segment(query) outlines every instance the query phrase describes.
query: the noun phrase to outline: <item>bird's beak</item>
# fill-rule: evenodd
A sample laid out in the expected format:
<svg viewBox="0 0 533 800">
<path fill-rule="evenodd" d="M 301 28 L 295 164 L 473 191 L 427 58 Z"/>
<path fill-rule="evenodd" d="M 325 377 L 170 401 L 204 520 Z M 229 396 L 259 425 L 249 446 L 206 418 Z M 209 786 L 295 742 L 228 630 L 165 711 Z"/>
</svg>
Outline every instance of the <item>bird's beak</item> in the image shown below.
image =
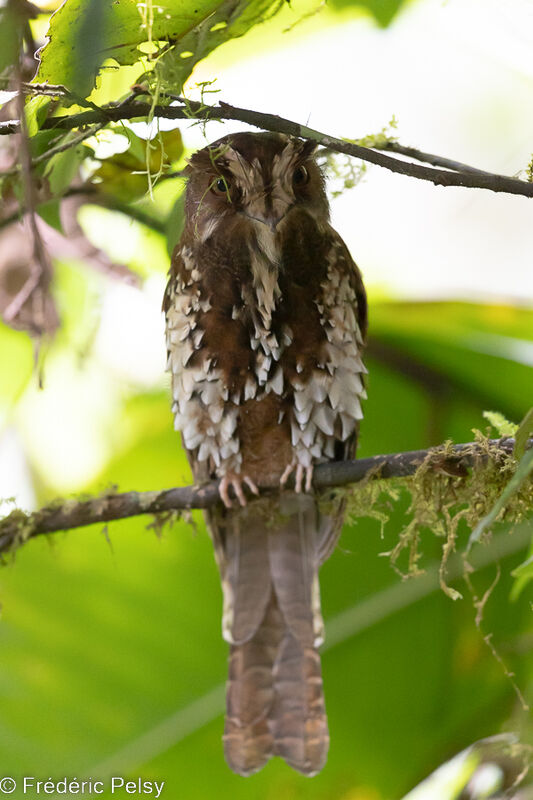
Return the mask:
<svg viewBox="0 0 533 800">
<path fill-rule="evenodd" d="M 271 231 L 275 232 L 280 224 L 292 207 L 290 204 L 281 214 L 269 214 L 265 215 L 261 214 L 253 215 L 243 212 L 244 215 L 250 219 L 261 223 L 268 227 Z"/>
</svg>

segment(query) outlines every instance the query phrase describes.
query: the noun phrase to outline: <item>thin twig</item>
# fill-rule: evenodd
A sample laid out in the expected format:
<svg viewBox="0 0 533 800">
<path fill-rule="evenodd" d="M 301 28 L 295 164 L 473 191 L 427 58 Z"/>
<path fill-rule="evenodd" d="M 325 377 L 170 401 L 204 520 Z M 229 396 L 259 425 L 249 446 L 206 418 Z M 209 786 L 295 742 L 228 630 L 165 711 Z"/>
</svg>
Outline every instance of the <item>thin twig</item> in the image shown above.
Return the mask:
<svg viewBox="0 0 533 800">
<path fill-rule="evenodd" d="M 490 173 L 456 162 L 409 148 L 405 149 L 412 157 L 450 167 L 446 169 L 437 169 L 390 156 L 378 150 L 362 146 L 350 141 L 337 138 L 276 115 L 235 107 L 222 102 L 216 107 L 170 95 L 166 97 L 181 105 L 164 106 L 160 105 L 153 107 L 147 103 L 122 101 L 121 105 L 111 104 L 101 109 L 49 118 L 42 124 L 45 129 L 70 129 L 100 122 L 146 118 L 150 116 L 173 119 L 236 120 L 260 128 L 312 140 L 329 149 L 372 163 L 400 174 L 432 182 L 436 185 L 479 188 L 529 197 L 533 197 L 533 183 L 506 176 Z M 16 123 L 10 121 L 0 125 L 0 134 L 19 132 Z M 399 153 L 401 145 L 396 145 L 396 149 Z"/>
<path fill-rule="evenodd" d="M 21 82 L 20 87 L 20 91 L 25 94 L 34 96 L 57 97 L 63 97 L 80 106 L 92 109 L 100 113 L 106 109 L 68 89 L 64 85 L 58 84 Z M 4 78 L 0 78 L 0 87 L 9 91 L 9 87 L 12 81 L 9 77 Z M 132 92 L 127 99 L 131 100 L 136 95 Z"/>
<path fill-rule="evenodd" d="M 0 122 L 0 135 L 11 135 L 20 134 L 20 124 L 18 120 L 9 120 Z"/>
<path fill-rule="evenodd" d="M 21 86 L 23 92 L 30 94 L 41 95 L 63 96 L 68 97 L 70 93 L 68 89 L 62 84 L 57 85 L 46 83 L 33 83 L 23 82 Z"/>
<path fill-rule="evenodd" d="M 81 132 L 76 136 L 64 141 L 32 159 L 30 163 L 30 169 L 34 169 L 39 164 L 47 161 L 54 156 L 75 147 L 101 130 L 106 123 L 101 123 Z M 5 177 L 17 174 L 20 168 L 18 165 L 1 173 L 0 177 Z"/>
<path fill-rule="evenodd" d="M 16 510 L 0 521 L 0 553 L 7 552 L 29 539 L 39 535 L 146 514 L 156 514 L 175 510 L 206 509 L 220 502 L 218 481 L 200 486 L 188 486 L 159 491 L 113 493 L 81 501 L 70 500 L 57 502 L 28 515 Z M 414 474 L 430 453 L 440 453 L 440 447 L 421 450 L 378 456 L 350 461 L 334 462 L 317 465 L 314 470 L 313 487 L 318 490 L 359 482 L 366 478 L 373 480 L 407 477 Z M 447 450 L 443 457 L 453 471 L 475 466 L 487 459 L 487 449 L 474 443 L 456 445 L 451 453 Z M 489 445 L 503 453 L 512 453 L 515 439 L 508 439 L 492 440 Z M 279 486 L 260 486 L 262 490 L 270 493 L 279 491 Z M 528 444 L 533 446 L 533 439 Z"/>
<path fill-rule="evenodd" d="M 83 131 L 77 136 L 74 137 L 68 141 L 65 141 L 36 157 L 31 161 L 32 168 L 40 163 L 46 161 L 53 156 L 63 152 L 71 148 L 76 146 L 102 129 L 105 123 L 102 123 Z"/>
<path fill-rule="evenodd" d="M 412 147 L 405 146 L 395 141 L 387 141 L 382 146 L 376 145 L 374 149 L 391 151 L 419 161 L 431 164 L 435 166 L 456 171 L 488 176 L 494 174 L 455 160 L 450 159 L 433 154 L 424 152 Z"/>
</svg>

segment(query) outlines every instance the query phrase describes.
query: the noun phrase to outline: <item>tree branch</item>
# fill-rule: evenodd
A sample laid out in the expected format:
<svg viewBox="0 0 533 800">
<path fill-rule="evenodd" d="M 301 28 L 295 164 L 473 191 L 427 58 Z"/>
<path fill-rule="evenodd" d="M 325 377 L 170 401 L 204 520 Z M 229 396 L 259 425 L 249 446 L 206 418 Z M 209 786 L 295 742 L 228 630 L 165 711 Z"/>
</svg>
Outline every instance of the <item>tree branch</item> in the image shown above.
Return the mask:
<svg viewBox="0 0 533 800">
<path fill-rule="evenodd" d="M 389 140 L 384 142 L 382 146 L 376 145 L 376 149 L 391 151 L 408 157 L 416 160 L 454 171 L 471 173 L 479 175 L 491 176 L 494 174 L 454 160 L 421 151 L 415 148 L 402 145 L 398 142 Z"/>
<path fill-rule="evenodd" d="M 153 107 L 148 103 L 130 100 L 75 114 L 48 118 L 42 128 L 50 129 L 67 130 L 97 123 L 104 123 L 126 119 L 140 119 L 150 116 L 174 119 L 223 120 L 236 120 L 262 129 L 310 139 L 327 148 L 372 163 L 400 174 L 428 181 L 441 186 L 456 186 L 487 189 L 496 192 L 502 192 L 529 197 L 533 197 L 533 183 L 506 176 L 490 173 L 447 159 L 390 142 L 386 149 L 423 161 L 447 168 L 437 169 L 387 155 L 379 150 L 365 147 L 354 142 L 334 137 L 276 115 L 235 107 L 222 102 L 217 106 L 209 106 L 202 103 L 167 94 L 166 97 L 179 105 L 158 105 Z M 0 124 L 0 135 L 20 132 L 16 120 Z"/>
<path fill-rule="evenodd" d="M 212 507 L 220 501 L 217 481 L 201 486 L 188 486 L 159 491 L 112 493 L 82 501 L 70 500 L 57 502 L 28 515 L 16 509 L 0 521 L 0 554 L 8 552 L 26 541 L 39 535 L 146 514 L 156 514 L 177 510 L 204 509 Z M 467 467 L 478 467 L 488 460 L 488 447 L 475 443 L 455 445 L 451 450 L 439 447 L 349 461 L 335 462 L 317 465 L 314 471 L 313 486 L 316 491 L 368 480 L 408 477 L 413 474 L 429 455 L 436 457 L 436 469 L 452 476 L 466 475 Z M 489 440 L 488 445 L 492 454 L 510 454 L 514 446 L 514 438 Z M 260 486 L 267 494 L 279 491 L 278 486 Z M 533 446 L 533 440 L 529 440 L 529 446 Z"/>
</svg>

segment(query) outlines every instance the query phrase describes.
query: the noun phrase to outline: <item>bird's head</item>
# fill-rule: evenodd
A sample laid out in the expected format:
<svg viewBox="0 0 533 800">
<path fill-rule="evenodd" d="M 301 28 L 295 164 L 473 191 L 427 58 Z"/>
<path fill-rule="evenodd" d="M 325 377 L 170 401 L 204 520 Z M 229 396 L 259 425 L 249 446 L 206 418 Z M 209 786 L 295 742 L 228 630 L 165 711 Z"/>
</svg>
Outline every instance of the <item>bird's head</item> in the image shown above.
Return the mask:
<svg viewBox="0 0 533 800">
<path fill-rule="evenodd" d="M 186 199 L 188 220 L 193 222 L 195 235 L 205 242 L 221 224 L 225 226 L 232 221 L 264 225 L 272 231 L 282 230 L 295 208 L 310 215 L 319 223 L 326 223 L 329 217 L 329 208 L 324 185 L 324 178 L 315 158 L 316 143 L 277 133 L 253 133 L 243 132 L 229 135 L 195 153 L 190 160 L 187 170 L 189 178 Z"/>
</svg>

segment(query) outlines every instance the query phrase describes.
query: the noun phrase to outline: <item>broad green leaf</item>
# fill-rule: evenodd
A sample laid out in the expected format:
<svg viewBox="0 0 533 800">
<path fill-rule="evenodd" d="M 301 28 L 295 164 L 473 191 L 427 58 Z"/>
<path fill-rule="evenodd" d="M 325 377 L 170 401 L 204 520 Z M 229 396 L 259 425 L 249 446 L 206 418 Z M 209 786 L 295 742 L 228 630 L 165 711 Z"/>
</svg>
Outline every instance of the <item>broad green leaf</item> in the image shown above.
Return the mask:
<svg viewBox="0 0 533 800">
<path fill-rule="evenodd" d="M 155 142 L 159 147 L 159 153 L 156 147 L 154 155 L 156 160 L 154 164 L 158 165 L 162 163 L 163 165 L 172 163 L 178 161 L 182 158 L 184 151 L 183 142 L 180 130 L 175 128 L 167 131 L 161 131 L 156 138 Z"/>
<path fill-rule="evenodd" d="M 485 408 L 496 408 L 508 419 L 521 419 L 530 406 L 533 358 L 533 311 L 526 308 L 453 302 L 411 302 L 374 304 L 372 310 L 370 348 L 379 342 L 381 358 L 403 370 L 410 369 L 420 382 L 436 392 L 442 403 L 448 403 L 453 392 L 477 407 L 479 416 Z"/>
<path fill-rule="evenodd" d="M 92 15 L 93 0 L 67 0 L 52 17 L 48 35 L 50 40 L 41 53 L 41 64 L 37 78 L 40 82 L 46 79 L 52 83 L 61 83 L 73 89 L 77 81 L 76 91 L 84 97 L 89 94 L 94 85 L 97 73 L 104 60 L 111 57 L 122 65 L 136 63 L 142 55 L 139 46 L 149 41 L 176 40 L 213 12 L 220 3 L 213 0 L 200 0 L 197 4 L 183 0 L 168 0 L 164 7 L 128 0 L 117 2 L 110 0 L 98 0 L 98 6 L 106 15 L 106 26 L 100 30 L 101 40 L 91 39 L 91 47 L 79 55 L 76 51 L 81 21 Z M 80 55 L 85 59 L 85 63 L 79 62 Z M 151 20 L 151 10 L 155 16 Z M 83 76 L 84 67 L 87 71 Z"/>
<path fill-rule="evenodd" d="M 189 31 L 181 40 L 178 47 L 172 49 L 157 62 L 156 70 L 165 83 L 173 86 L 175 91 L 179 93 L 184 83 L 192 71 L 194 65 L 220 45 L 229 40 L 243 35 L 253 26 L 273 16 L 284 5 L 282 0 L 231 0 L 226 0 L 217 6 L 213 14 Z"/>
<path fill-rule="evenodd" d="M 80 165 L 84 158 L 86 158 L 89 152 L 87 148 L 82 145 L 77 145 L 69 148 L 62 152 L 54 154 L 47 162 L 44 174 L 49 180 L 51 190 L 54 195 L 59 194 L 69 187 L 77 173 Z"/>
<path fill-rule="evenodd" d="M 169 0 L 163 6 L 131 0 L 98 0 L 97 5 L 90 0 L 68 0 L 51 19 L 48 44 L 42 50 L 38 80 L 62 84 L 86 97 L 93 88 L 98 70 L 106 59 L 111 57 L 121 65 L 133 64 L 139 61 L 151 44 L 160 42 L 176 44 L 181 54 L 190 49 L 190 40 L 185 37 L 196 29 L 201 30 L 204 37 L 211 27 L 222 20 L 233 26 L 241 14 L 248 20 L 247 28 L 259 20 L 272 6 L 279 7 L 281 2 L 241 2 L 236 13 L 234 3 L 206 0 Z M 92 20 L 99 35 L 90 35 L 87 46 L 78 47 L 85 23 L 88 31 Z M 204 54 L 226 38 L 222 35 L 213 40 L 213 45 L 204 49 Z M 196 59 L 188 59 L 188 75 Z M 105 20 L 105 24 L 98 22 L 98 10 Z M 181 43 L 185 40 L 189 43 L 182 47 Z M 241 25 L 240 29 L 244 32 L 246 28 Z"/>
<path fill-rule="evenodd" d="M 43 95 L 41 96 L 33 97 L 26 103 L 25 110 L 28 133 L 30 137 L 34 136 L 39 130 L 47 115 L 48 109 L 51 102 L 51 98 Z"/>
<path fill-rule="evenodd" d="M 39 215 L 46 223 L 60 232 L 63 231 L 60 218 L 60 200 L 55 199 L 41 204 L 37 208 L 37 212 Z"/>
<path fill-rule="evenodd" d="M 30 137 L 30 146 L 32 157 L 36 157 L 41 155 L 48 150 L 54 145 L 58 143 L 61 136 L 57 131 L 49 130 L 40 130 Z M 37 169 L 44 169 L 40 164 Z"/>
<path fill-rule="evenodd" d="M 138 162 L 126 154 L 122 154 L 105 160 L 93 176 L 100 182 L 94 184 L 98 191 L 113 196 L 126 203 L 143 197 L 147 190 L 147 182 L 146 167 L 142 168 Z M 132 172 L 132 161 L 134 165 L 137 172 Z"/>
<path fill-rule="evenodd" d="M 126 136 L 129 142 L 129 149 L 128 151 L 131 157 L 135 159 L 140 164 L 144 164 L 146 159 L 146 140 L 136 135 L 131 129 L 124 125 L 119 131 L 122 135 Z"/>
<path fill-rule="evenodd" d="M 129 129 L 125 127 L 120 129 L 120 133 L 127 137 L 130 143 L 129 149 L 104 160 L 94 175 L 96 179 L 94 185 L 97 190 L 116 197 L 125 203 L 141 198 L 148 191 L 148 169 L 153 180 L 168 171 L 172 163 L 180 159 L 183 154 L 183 145 L 180 131 L 176 128 L 168 131 L 161 131 L 156 137 L 148 141 L 139 137 Z"/>
<path fill-rule="evenodd" d="M 113 24 L 112 11 L 113 7 L 108 0 L 92 0 L 79 8 L 77 18 L 71 28 L 75 54 L 71 61 L 71 81 L 67 86 L 75 93 L 84 97 L 86 92 L 88 79 L 97 74 L 102 62 L 102 46 L 108 42 L 108 32 Z"/>
</svg>

